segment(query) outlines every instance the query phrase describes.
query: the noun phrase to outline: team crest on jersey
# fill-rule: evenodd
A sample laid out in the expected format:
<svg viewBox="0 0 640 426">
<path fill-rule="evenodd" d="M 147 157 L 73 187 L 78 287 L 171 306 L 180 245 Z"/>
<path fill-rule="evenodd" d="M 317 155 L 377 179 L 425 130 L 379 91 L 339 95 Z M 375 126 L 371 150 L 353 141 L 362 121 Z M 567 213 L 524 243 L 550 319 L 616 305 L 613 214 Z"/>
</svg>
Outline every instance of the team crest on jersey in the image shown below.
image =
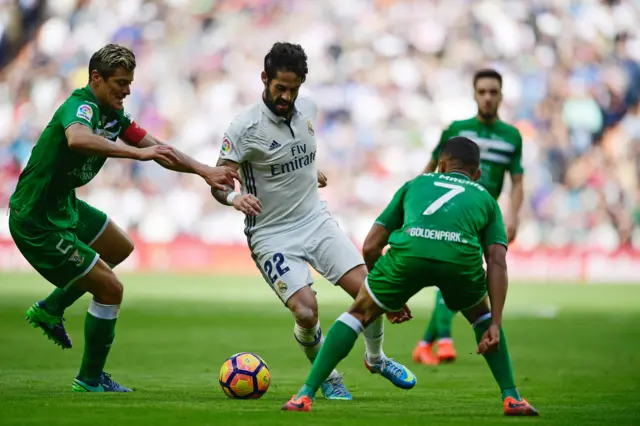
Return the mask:
<svg viewBox="0 0 640 426">
<path fill-rule="evenodd" d="M 279 292 L 285 294 L 288 288 L 288 287 L 284 282 L 280 281 L 278 281 L 275 285 Z"/>
<path fill-rule="evenodd" d="M 75 250 L 68 260 L 73 263 L 74 263 L 78 266 L 81 266 L 84 261 L 84 257 L 82 256 L 80 256 L 79 252 L 76 250 Z"/>
<path fill-rule="evenodd" d="M 224 137 L 221 149 L 221 153 L 222 155 L 226 155 L 231 149 L 231 142 L 227 135 Z"/>
<path fill-rule="evenodd" d="M 315 132 L 311 123 L 310 120 L 307 120 L 306 122 L 308 129 L 310 135 L 314 136 L 315 134 Z"/>
<path fill-rule="evenodd" d="M 82 118 L 88 121 L 92 121 L 93 112 L 92 108 L 88 105 L 86 104 L 82 104 L 84 105 L 79 106 L 77 112 L 77 117 Z"/>
</svg>

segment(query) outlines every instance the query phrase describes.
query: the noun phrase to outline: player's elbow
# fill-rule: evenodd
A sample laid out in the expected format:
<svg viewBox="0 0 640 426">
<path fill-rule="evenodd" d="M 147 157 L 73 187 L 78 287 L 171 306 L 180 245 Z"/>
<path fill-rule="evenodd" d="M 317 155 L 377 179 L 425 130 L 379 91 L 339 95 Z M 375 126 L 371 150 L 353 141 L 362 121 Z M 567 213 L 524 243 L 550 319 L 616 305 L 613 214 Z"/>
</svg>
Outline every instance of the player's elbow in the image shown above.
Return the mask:
<svg viewBox="0 0 640 426">
<path fill-rule="evenodd" d="M 86 139 L 82 132 L 74 131 L 69 131 L 66 135 L 67 139 L 67 143 L 68 147 L 72 150 L 79 150 L 83 147 L 85 139 Z"/>
<path fill-rule="evenodd" d="M 77 134 L 73 133 L 67 137 L 67 141 L 68 147 L 72 150 L 78 150 L 81 144 L 80 139 L 81 139 Z"/>
<path fill-rule="evenodd" d="M 379 255 L 383 249 L 386 245 L 388 240 L 389 234 L 388 230 L 383 226 L 376 223 L 372 228 L 366 238 L 363 244 L 363 253 L 365 256 L 370 255 Z"/>
<path fill-rule="evenodd" d="M 365 258 L 369 257 L 373 255 L 377 252 L 381 251 L 381 249 L 372 241 L 366 240 L 363 244 L 363 254 Z"/>
<path fill-rule="evenodd" d="M 363 257 L 369 269 L 370 269 L 377 259 L 381 256 L 384 245 L 381 246 L 380 244 L 374 241 L 369 241 L 365 240 L 363 247 Z"/>
</svg>

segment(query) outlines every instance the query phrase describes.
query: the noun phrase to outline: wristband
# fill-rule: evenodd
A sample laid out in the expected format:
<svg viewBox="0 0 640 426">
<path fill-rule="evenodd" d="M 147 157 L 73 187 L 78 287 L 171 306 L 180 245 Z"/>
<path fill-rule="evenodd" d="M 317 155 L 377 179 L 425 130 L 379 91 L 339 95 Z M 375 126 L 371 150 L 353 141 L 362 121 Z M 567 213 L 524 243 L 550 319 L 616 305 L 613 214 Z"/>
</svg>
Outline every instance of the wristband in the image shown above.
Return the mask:
<svg viewBox="0 0 640 426">
<path fill-rule="evenodd" d="M 232 202 L 234 198 L 238 195 L 240 195 L 238 192 L 234 191 L 233 191 L 227 196 L 226 200 L 228 204 L 228 205 L 232 205 Z"/>
</svg>

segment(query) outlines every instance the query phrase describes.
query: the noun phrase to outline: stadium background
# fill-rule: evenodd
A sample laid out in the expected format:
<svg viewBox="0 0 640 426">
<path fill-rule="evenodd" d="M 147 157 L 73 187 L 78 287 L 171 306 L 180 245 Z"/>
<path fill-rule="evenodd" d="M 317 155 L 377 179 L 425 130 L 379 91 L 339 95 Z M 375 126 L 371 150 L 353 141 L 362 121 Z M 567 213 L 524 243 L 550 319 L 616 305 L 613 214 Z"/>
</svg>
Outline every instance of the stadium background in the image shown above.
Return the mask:
<svg viewBox="0 0 640 426">
<path fill-rule="evenodd" d="M 65 324 L 75 347 L 63 352 L 25 324 L 24 311 L 53 287 L 30 269 L 11 241 L 7 228 L 6 204 L 32 147 L 57 105 L 75 88 L 85 84 L 89 55 L 110 40 L 132 46 L 138 57 L 136 80 L 125 106 L 144 127 L 204 162 L 215 163 L 226 126 L 240 108 L 260 99 L 262 59 L 274 40 L 302 43 L 309 56 L 310 73 L 305 88 L 318 102 L 319 167 L 329 176 L 329 186 L 320 192 L 345 230 L 358 244 L 396 188 L 422 170 L 442 129 L 449 121 L 474 115 L 471 80 L 475 68 L 493 65 L 505 75 L 502 118 L 519 126 L 524 137 L 525 197 L 518 240 L 508 254 L 511 283 L 504 317 L 518 388 L 541 413 L 536 425 L 638 425 L 640 285 L 609 286 L 617 282 L 638 283 L 640 260 L 639 204 L 640 88 L 640 1 L 604 2 L 597 0 L 397 0 L 169 0 L 161 1 L 119 0 L 0 0 L 0 423 L 4 426 L 53 425 L 301 425 L 301 418 L 279 410 L 308 373 L 309 366 L 293 340 L 291 318 L 256 271 L 245 246 L 241 214 L 212 200 L 205 184 L 194 177 L 169 172 L 156 165 L 112 159 L 92 183 L 78 192 L 80 197 L 103 209 L 136 238 L 136 251 L 117 271 L 125 286 L 124 302 L 107 368 L 121 384 L 137 387 L 133 394 L 86 397 L 68 392 L 82 355 L 83 325 L 90 294 L 65 311 Z M 433 291 L 423 291 L 409 302 L 416 319 L 400 326 L 385 326 L 385 352 L 413 369 L 419 383 L 411 392 L 399 391 L 363 369 L 363 342 L 338 366 L 355 398 L 351 404 L 318 401 L 304 425 L 456 425 L 513 423 L 503 417 L 498 390 L 483 358 L 475 354 L 474 334 L 460 314 L 454 318 L 453 334 L 460 359 L 453 365 L 423 366 L 411 362 L 411 350 L 424 331 L 434 300 Z M 229 401 L 218 387 L 218 371 L 225 358 L 240 351 L 256 352 L 267 361 L 273 377 L 269 392 L 261 400 Z M 339 289 L 320 281 L 317 286 L 323 330 L 344 311 L 349 297 Z"/>
<path fill-rule="evenodd" d="M 7 202 L 35 141 L 56 108 L 74 88 L 86 84 L 89 55 L 109 41 L 132 46 L 139 60 L 132 92 L 124 106 L 143 127 L 205 163 L 215 164 L 225 128 L 240 109 L 258 100 L 262 89 L 259 77 L 264 55 L 274 40 L 298 42 L 307 50 L 310 70 L 305 89 L 318 103 L 320 113 L 315 128 L 319 143 L 318 166 L 329 178 L 329 186 L 320 192 L 345 231 L 359 244 L 397 187 L 420 172 L 446 123 L 475 114 L 471 78 L 475 69 L 491 65 L 504 74 L 504 100 L 500 116 L 520 129 L 524 138 L 525 196 L 518 238 L 509 255 L 511 277 L 530 281 L 635 281 L 640 263 L 640 74 L 639 1 L 499 0 L 396 1 L 332 0 L 191 0 L 143 1 L 24 0 L 0 3 L 0 246 L 0 271 L 30 270 L 9 239 L 6 216 Z M 244 239 L 241 213 L 217 204 L 199 178 L 169 172 L 156 165 L 111 159 L 93 182 L 78 191 L 79 197 L 102 209 L 136 238 L 136 251 L 123 267 L 132 270 L 206 271 L 216 273 L 254 270 Z"/>
</svg>

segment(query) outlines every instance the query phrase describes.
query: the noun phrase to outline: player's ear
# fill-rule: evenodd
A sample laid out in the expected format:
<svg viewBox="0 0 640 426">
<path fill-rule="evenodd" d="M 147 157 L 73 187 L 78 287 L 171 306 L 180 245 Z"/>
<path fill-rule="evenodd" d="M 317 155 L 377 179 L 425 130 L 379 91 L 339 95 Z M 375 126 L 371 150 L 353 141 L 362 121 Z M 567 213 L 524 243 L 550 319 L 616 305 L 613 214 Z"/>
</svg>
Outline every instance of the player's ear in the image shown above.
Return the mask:
<svg viewBox="0 0 640 426">
<path fill-rule="evenodd" d="M 448 167 L 447 168 L 447 163 L 445 159 L 440 158 L 438 161 L 436 171 L 440 173 L 447 173 Z"/>
<path fill-rule="evenodd" d="M 100 81 L 101 77 L 98 71 L 94 69 L 94 70 L 91 71 L 90 76 L 90 81 L 94 83 L 98 83 Z"/>
<path fill-rule="evenodd" d="M 262 71 L 261 75 L 261 79 L 263 83 L 265 86 L 266 88 L 268 85 L 268 79 L 267 75 L 265 71 Z"/>
<path fill-rule="evenodd" d="M 472 177 L 473 182 L 474 181 L 478 181 L 482 174 L 482 172 L 480 168 L 478 168 L 475 173 Z"/>
</svg>

